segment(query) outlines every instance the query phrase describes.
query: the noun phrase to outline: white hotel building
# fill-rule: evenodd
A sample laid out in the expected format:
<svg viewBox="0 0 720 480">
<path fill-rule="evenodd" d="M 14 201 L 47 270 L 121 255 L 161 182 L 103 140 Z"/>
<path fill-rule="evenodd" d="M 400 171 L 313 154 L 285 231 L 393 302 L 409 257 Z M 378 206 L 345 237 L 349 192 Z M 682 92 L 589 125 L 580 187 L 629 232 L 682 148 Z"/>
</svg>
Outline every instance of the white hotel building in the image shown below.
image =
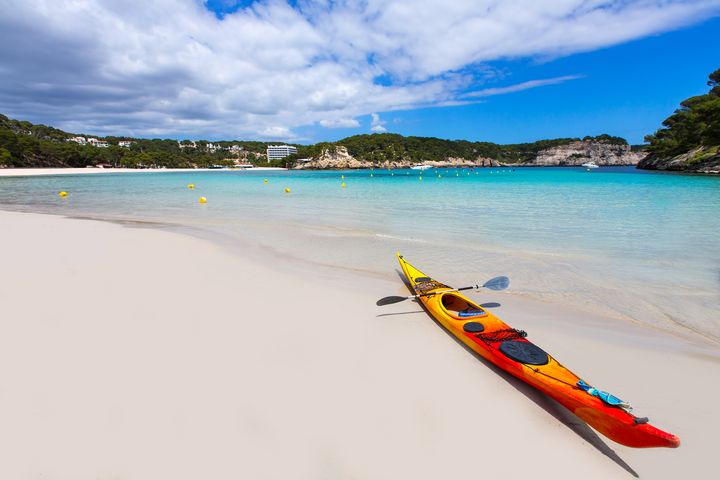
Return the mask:
<svg viewBox="0 0 720 480">
<path fill-rule="evenodd" d="M 285 145 L 271 145 L 267 147 L 267 153 L 268 163 L 273 160 L 280 159 L 284 158 L 290 155 L 297 153 L 297 148 L 293 146 Z"/>
</svg>

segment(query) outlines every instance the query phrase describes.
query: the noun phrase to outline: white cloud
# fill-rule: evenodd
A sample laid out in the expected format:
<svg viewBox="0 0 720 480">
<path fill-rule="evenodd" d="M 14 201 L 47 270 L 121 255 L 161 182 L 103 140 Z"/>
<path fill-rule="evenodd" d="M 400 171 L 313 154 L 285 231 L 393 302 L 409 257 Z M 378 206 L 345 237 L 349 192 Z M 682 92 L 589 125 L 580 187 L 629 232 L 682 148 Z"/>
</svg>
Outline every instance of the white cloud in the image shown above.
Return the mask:
<svg viewBox="0 0 720 480">
<path fill-rule="evenodd" d="M 382 133 L 387 132 L 387 128 L 384 125 L 387 123 L 379 118 L 381 117 L 376 113 L 371 113 L 371 124 L 370 131 L 377 133 Z"/>
<path fill-rule="evenodd" d="M 289 139 L 294 137 L 291 131 L 287 127 L 279 126 L 268 126 L 259 131 L 258 133 L 260 137 L 271 139 Z"/>
<path fill-rule="evenodd" d="M 357 119 L 351 118 L 340 118 L 336 119 L 326 119 L 320 120 L 319 124 L 326 128 L 352 128 L 357 127 L 360 125 Z"/>
<path fill-rule="evenodd" d="M 545 79 L 533 80 L 503 87 L 487 88 L 476 91 L 470 92 L 464 95 L 466 97 L 481 97 L 505 94 L 536 88 L 542 86 L 559 84 L 568 81 L 583 78 L 583 75 L 570 75 Z"/>
<path fill-rule="evenodd" d="M 65 2 L 54 0 L 0 0 L 0 112 L 19 118 L 41 121 L 77 132 L 221 138 L 292 136 L 295 127 L 315 124 L 354 127 L 353 118 L 376 112 L 463 103 L 469 99 L 547 85 L 549 80 L 535 80 L 504 87 L 506 73 L 496 71 L 486 63 L 509 58 L 552 57 L 596 49 L 680 27 L 719 13 L 720 0 L 506 0 L 425 0 L 420 7 L 416 0 L 298 0 L 296 8 L 281 0 L 262 0 L 219 19 L 198 0 L 89 0 Z"/>
</svg>

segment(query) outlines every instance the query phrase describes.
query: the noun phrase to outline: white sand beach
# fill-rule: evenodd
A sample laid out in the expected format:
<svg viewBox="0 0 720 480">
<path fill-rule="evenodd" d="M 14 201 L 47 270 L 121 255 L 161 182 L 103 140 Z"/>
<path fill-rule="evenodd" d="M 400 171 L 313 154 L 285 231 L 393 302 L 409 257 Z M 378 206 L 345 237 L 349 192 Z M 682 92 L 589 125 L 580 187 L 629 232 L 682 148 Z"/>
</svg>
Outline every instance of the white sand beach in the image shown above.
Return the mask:
<svg viewBox="0 0 720 480">
<path fill-rule="evenodd" d="M 0 478 L 7 479 L 299 479 L 378 479 L 581 478 L 709 478 L 715 464 L 720 349 L 649 329 L 503 293 L 470 294 L 483 301 L 501 303 L 495 313 L 593 384 L 632 401 L 637 414 L 683 439 L 680 449 L 634 450 L 603 438 L 552 400 L 478 359 L 461 346 L 413 302 L 376 308 L 376 298 L 406 292 L 389 257 L 387 279 L 294 263 L 257 251 L 244 257 L 208 242 L 157 226 L 112 223 L 35 214 L 0 212 L 0 305 L 0 451 Z M 429 272 L 452 282 L 454 272 Z"/>
<path fill-rule="evenodd" d="M 230 169 L 190 168 L 175 168 L 171 169 L 163 168 L 149 168 L 145 169 L 123 168 L 0 168 L 0 177 L 36 176 L 49 175 L 67 175 L 90 174 L 127 173 L 174 172 L 198 172 L 207 171 L 230 170 Z M 246 170 L 260 171 L 287 170 L 286 168 L 274 167 L 254 167 Z M 242 170 L 241 168 L 231 170 Z"/>
</svg>

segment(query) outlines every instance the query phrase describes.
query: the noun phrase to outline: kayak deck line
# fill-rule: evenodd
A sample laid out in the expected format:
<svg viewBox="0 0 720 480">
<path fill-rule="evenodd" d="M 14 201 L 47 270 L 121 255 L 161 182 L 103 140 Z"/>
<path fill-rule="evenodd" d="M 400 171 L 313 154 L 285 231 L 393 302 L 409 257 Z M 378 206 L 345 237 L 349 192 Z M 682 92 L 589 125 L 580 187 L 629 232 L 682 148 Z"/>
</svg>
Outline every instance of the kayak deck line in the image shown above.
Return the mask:
<svg viewBox="0 0 720 480">
<path fill-rule="evenodd" d="M 510 327 L 497 317 L 456 290 L 430 277 L 411 265 L 398 253 L 398 260 L 416 298 L 430 315 L 450 333 L 477 354 L 513 376 L 551 397 L 605 436 L 623 445 L 639 448 L 660 447 L 677 448 L 680 444 L 680 439 L 649 424 L 648 418 L 632 416 L 629 404 L 606 392 L 593 388 L 580 377 L 565 367 L 551 355 L 527 339 L 527 333 Z"/>
</svg>

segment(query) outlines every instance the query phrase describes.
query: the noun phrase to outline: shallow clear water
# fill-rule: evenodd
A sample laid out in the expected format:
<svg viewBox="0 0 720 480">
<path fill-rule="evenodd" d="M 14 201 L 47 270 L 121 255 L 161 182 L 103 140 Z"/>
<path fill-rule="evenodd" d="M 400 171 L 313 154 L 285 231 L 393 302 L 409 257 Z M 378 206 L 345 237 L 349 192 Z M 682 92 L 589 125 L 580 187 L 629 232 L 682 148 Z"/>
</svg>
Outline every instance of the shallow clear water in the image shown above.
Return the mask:
<svg viewBox="0 0 720 480">
<path fill-rule="evenodd" d="M 513 291 L 618 315 L 667 328 L 687 327 L 720 340 L 720 178 L 643 172 L 630 168 L 602 168 L 588 172 L 581 168 L 482 169 L 432 169 L 421 174 L 412 170 L 339 171 L 237 171 L 141 173 L 0 178 L 0 208 L 103 218 L 168 222 L 195 227 L 241 246 L 248 240 L 308 261 L 390 274 L 396 266 L 393 254 L 399 250 L 428 273 L 452 284 L 481 282 L 489 275 L 510 274 Z M 61 189 L 70 193 L 64 200 L 56 195 Z M 204 206 L 197 202 L 201 195 L 209 200 Z M 188 182 L 197 185 L 193 191 L 186 188 Z"/>
</svg>

